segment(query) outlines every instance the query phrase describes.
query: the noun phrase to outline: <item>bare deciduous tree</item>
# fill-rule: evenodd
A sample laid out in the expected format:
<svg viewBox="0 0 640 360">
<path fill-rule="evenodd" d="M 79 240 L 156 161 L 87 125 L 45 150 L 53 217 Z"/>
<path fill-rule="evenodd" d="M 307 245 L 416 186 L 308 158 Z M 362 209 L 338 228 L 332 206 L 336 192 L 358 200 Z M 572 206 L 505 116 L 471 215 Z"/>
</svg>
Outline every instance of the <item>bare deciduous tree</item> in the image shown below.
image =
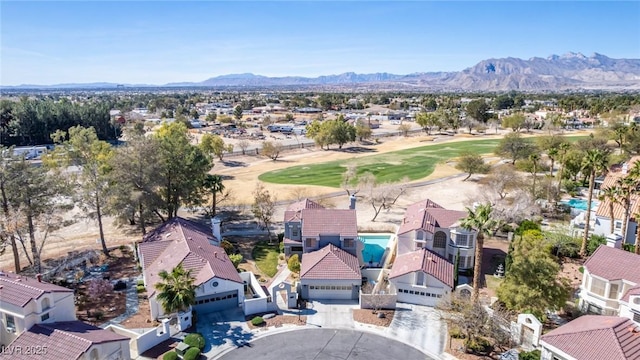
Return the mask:
<svg viewBox="0 0 640 360">
<path fill-rule="evenodd" d="M 486 176 L 483 182 L 486 188 L 485 192 L 489 192 L 497 195 L 501 199 L 505 199 L 511 190 L 520 186 L 521 184 L 521 179 L 519 174 L 514 170 L 513 166 L 506 164 L 494 167 L 490 174 Z"/>
<path fill-rule="evenodd" d="M 245 155 L 246 153 L 247 148 L 250 146 L 250 142 L 248 140 L 244 139 L 241 139 L 237 144 L 240 149 L 241 149 L 242 153 L 242 155 Z"/>
<path fill-rule="evenodd" d="M 365 201 L 369 202 L 374 210 L 374 215 L 371 221 L 375 221 L 379 214 L 383 210 L 389 210 L 396 202 L 407 190 L 408 178 L 405 177 L 396 183 L 385 183 L 379 184 L 377 183 L 374 175 L 370 173 L 365 173 L 360 177 L 359 186 L 363 190 Z"/>
<path fill-rule="evenodd" d="M 357 170 L 357 165 L 352 163 L 347 164 L 347 169 L 342 175 L 342 180 L 341 187 L 344 189 L 348 196 L 355 195 L 360 191 Z"/>
<path fill-rule="evenodd" d="M 252 206 L 252 211 L 255 217 L 259 219 L 268 232 L 269 241 L 271 244 L 271 236 L 270 227 L 275 210 L 275 206 L 276 202 L 275 196 L 272 196 L 260 181 L 256 186 L 256 187 L 253 193 L 254 197 L 254 202 Z"/>
</svg>

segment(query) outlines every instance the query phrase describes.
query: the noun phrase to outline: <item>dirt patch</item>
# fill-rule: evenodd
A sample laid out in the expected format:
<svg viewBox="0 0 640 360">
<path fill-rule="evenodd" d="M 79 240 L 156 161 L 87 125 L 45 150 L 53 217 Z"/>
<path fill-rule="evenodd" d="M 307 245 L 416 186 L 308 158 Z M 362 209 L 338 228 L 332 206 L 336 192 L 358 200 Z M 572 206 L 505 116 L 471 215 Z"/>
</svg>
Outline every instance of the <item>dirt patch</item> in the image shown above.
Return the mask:
<svg viewBox="0 0 640 360">
<path fill-rule="evenodd" d="M 445 348 L 445 352 L 452 355 L 457 359 L 462 360 L 488 360 L 497 359 L 498 356 L 493 357 L 491 356 L 481 356 L 467 353 L 463 350 L 464 348 L 464 339 L 455 339 L 451 338 L 447 341 L 447 345 Z"/>
<path fill-rule="evenodd" d="M 246 317 L 248 327 L 251 329 L 258 329 L 263 328 L 274 327 L 278 328 L 283 326 L 284 324 L 288 324 L 302 326 L 306 325 L 306 316 L 280 315 L 276 315 L 275 317 L 268 319 L 264 319 L 264 323 L 260 326 L 256 326 L 251 323 L 251 319 L 257 316 L 255 314 L 250 316 Z"/>
<path fill-rule="evenodd" d="M 374 313 L 371 309 L 353 309 L 353 319 L 358 322 L 368 324 L 384 327 L 388 327 L 391 323 L 395 314 L 395 310 L 381 310 L 377 312 L 379 313 L 384 313 L 384 318 L 379 318 L 377 313 Z"/>
<path fill-rule="evenodd" d="M 144 295 L 147 293 L 141 293 L 139 297 L 139 305 L 138 312 L 132 316 L 123 321 L 121 325 L 129 329 L 152 328 L 159 326 L 160 324 L 159 322 L 151 319 L 150 307 L 148 299 Z"/>
</svg>

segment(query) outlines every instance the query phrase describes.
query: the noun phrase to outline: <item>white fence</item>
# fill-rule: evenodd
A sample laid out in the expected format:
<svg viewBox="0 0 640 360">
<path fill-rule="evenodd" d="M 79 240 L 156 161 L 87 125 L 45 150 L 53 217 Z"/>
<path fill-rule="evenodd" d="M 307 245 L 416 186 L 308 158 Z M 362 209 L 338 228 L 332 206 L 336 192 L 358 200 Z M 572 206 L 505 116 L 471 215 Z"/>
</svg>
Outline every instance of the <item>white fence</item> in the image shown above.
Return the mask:
<svg viewBox="0 0 640 360">
<path fill-rule="evenodd" d="M 169 339 L 171 335 L 170 330 L 169 319 L 163 319 L 162 324 L 155 328 L 145 329 L 144 332 L 135 331 L 113 324 L 109 325 L 105 329 L 113 332 L 117 334 L 131 338 L 130 343 L 130 353 L 132 358 L 137 358 L 141 354 L 164 341 Z"/>
</svg>

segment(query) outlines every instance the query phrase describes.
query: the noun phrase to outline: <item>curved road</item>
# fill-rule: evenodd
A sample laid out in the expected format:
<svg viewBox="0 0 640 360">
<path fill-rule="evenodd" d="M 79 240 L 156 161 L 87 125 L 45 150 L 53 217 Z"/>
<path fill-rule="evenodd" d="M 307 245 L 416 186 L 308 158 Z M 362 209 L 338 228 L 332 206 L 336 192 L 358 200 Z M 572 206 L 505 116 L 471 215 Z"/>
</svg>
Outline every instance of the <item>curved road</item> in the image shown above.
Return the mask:
<svg viewBox="0 0 640 360">
<path fill-rule="evenodd" d="M 358 359 L 375 360 L 401 359 L 406 360 L 433 360 L 431 358 L 413 347 L 397 341 L 370 333 L 352 330 L 320 329 L 306 329 L 285 332 L 260 338 L 230 352 L 224 355 L 219 359 L 228 360 L 252 359 L 269 360 L 296 359 L 331 359 L 354 360 Z"/>
</svg>

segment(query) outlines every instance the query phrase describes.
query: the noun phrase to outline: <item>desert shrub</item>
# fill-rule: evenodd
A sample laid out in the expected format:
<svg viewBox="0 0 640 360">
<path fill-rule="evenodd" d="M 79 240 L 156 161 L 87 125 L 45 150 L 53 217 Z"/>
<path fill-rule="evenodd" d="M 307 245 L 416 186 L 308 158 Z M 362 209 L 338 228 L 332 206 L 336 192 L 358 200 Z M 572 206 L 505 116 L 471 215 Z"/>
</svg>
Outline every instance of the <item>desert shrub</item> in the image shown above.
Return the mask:
<svg viewBox="0 0 640 360">
<path fill-rule="evenodd" d="M 136 284 L 139 286 L 141 285 L 144 286 L 144 280 L 138 280 Z"/>
<path fill-rule="evenodd" d="M 285 260 L 286 256 L 285 258 L 285 254 L 281 253 L 278 255 L 278 259 L 281 261 Z"/>
<path fill-rule="evenodd" d="M 96 320 L 102 320 L 104 317 L 104 313 L 101 311 L 95 311 L 97 312 L 93 312 L 95 313 L 93 314 Z"/>
<path fill-rule="evenodd" d="M 284 253 L 284 247 L 285 249 L 284 243 L 285 242 L 281 241 L 279 243 L 279 252 Z"/>
<path fill-rule="evenodd" d="M 146 291 L 145 287 L 143 286 L 145 285 L 137 285 L 136 288 L 137 293 L 141 293 Z"/>
<path fill-rule="evenodd" d="M 539 350 L 532 350 L 534 351 L 526 352 L 520 352 L 519 355 L 519 360 L 540 360 L 541 358 L 541 351 Z"/>
<path fill-rule="evenodd" d="M 224 240 L 221 242 L 221 246 L 227 254 L 232 254 L 234 251 L 234 245 L 230 242 L 228 240 Z"/>
<path fill-rule="evenodd" d="M 195 347 L 191 347 L 193 348 L 189 348 L 185 353 L 183 357 L 183 360 L 195 360 L 199 358 L 201 353 L 200 349 L 199 349 Z"/>
<path fill-rule="evenodd" d="M 567 179 L 566 179 L 562 181 L 562 184 L 567 193 L 572 194 L 570 195 L 575 196 L 577 195 L 580 184 L 579 182 L 574 181 Z"/>
<path fill-rule="evenodd" d="M 243 260 L 243 255 L 241 254 L 230 254 L 229 257 L 232 263 L 236 269 L 237 269 L 239 265 Z"/>
<path fill-rule="evenodd" d="M 87 288 L 88 295 L 92 300 L 96 300 L 102 298 L 113 290 L 113 285 L 108 280 L 102 279 L 93 279 L 89 281 Z"/>
<path fill-rule="evenodd" d="M 295 254 L 291 256 L 288 261 L 288 267 L 291 272 L 298 273 L 300 272 L 300 263 L 299 258 L 297 254 Z"/>
<path fill-rule="evenodd" d="M 488 354 L 492 351 L 492 346 L 490 342 L 486 339 L 482 338 L 477 338 L 473 339 L 468 339 L 464 342 L 468 353 L 478 354 L 481 355 Z"/>
<path fill-rule="evenodd" d="M 525 219 L 520 223 L 515 232 L 516 235 L 522 235 L 525 231 L 532 230 L 536 230 L 540 232 L 541 228 L 540 224 L 534 221 Z"/>
<path fill-rule="evenodd" d="M 584 273 L 584 267 L 582 266 L 581 265 L 578 269 L 578 270 L 581 274 Z"/>
<path fill-rule="evenodd" d="M 186 336 L 183 342 L 188 345 L 192 347 L 197 347 L 201 352 L 204 348 L 206 343 L 204 337 L 199 333 L 191 333 Z"/>
<path fill-rule="evenodd" d="M 165 353 L 162 358 L 164 360 L 176 360 L 178 359 L 178 355 L 175 351 L 172 351 Z"/>
<path fill-rule="evenodd" d="M 258 315 L 251 320 L 252 325 L 257 326 L 259 326 L 263 324 L 264 323 L 264 319 Z"/>
<path fill-rule="evenodd" d="M 600 245 L 606 244 L 606 237 L 602 235 L 600 235 L 592 234 L 589 239 L 587 245 L 587 254 L 591 256 Z"/>
<path fill-rule="evenodd" d="M 458 339 L 464 339 L 465 337 L 465 336 L 459 328 L 455 327 L 449 330 L 449 335 L 451 338 Z"/>
<path fill-rule="evenodd" d="M 515 166 L 517 170 L 525 172 L 532 173 L 533 172 L 534 162 L 529 159 L 523 159 L 516 162 Z M 539 161 L 536 166 L 536 172 L 539 173 L 548 172 L 549 168 L 549 165 Z"/>
</svg>

